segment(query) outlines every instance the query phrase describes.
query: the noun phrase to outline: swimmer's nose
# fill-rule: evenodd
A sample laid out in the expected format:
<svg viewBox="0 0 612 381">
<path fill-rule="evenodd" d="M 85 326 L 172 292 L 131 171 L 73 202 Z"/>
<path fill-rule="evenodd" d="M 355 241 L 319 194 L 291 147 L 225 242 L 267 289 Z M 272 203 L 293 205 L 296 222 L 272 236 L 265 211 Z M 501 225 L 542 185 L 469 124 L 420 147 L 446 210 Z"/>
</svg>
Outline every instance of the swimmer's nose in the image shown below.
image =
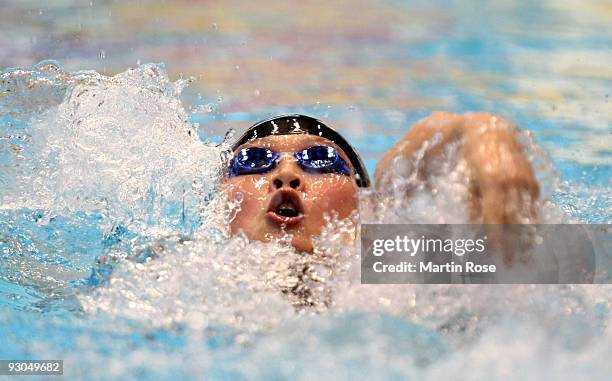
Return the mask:
<svg viewBox="0 0 612 381">
<path fill-rule="evenodd" d="M 281 162 L 273 174 L 272 182 L 272 186 L 273 190 L 280 189 L 284 187 L 288 187 L 297 190 L 302 190 L 304 185 L 304 179 L 302 175 L 301 170 L 296 164 L 289 161 L 281 161 Z"/>
</svg>

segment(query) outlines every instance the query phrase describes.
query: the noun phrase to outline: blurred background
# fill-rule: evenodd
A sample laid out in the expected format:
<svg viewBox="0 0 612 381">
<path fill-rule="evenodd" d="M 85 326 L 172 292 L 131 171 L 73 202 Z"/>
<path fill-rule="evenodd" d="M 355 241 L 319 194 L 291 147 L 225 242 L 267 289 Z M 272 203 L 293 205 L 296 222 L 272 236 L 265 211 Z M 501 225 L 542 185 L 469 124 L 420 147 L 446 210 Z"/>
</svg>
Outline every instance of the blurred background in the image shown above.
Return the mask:
<svg viewBox="0 0 612 381">
<path fill-rule="evenodd" d="M 219 142 L 231 127 L 239 131 L 268 116 L 295 111 L 318 117 L 340 130 L 364 157 L 369 170 L 415 121 L 434 111 L 488 111 L 502 115 L 531 132 L 553 162 L 561 181 L 542 182 L 543 194 L 569 216 L 587 223 L 612 223 L 612 4 L 611 0 L 477 0 L 193 1 L 0 0 L 0 338 L 0 359 L 63 359 L 69 379 L 301 379 L 423 379 L 515 379 L 610 380 L 612 293 L 609 285 L 590 286 L 562 285 L 495 287 L 416 286 L 379 288 L 331 282 L 340 307 L 357 313 L 338 318 L 324 313 L 303 319 L 276 292 L 267 295 L 256 284 L 266 278 L 255 263 L 270 253 L 288 259 L 285 251 L 234 240 L 220 246 L 206 238 L 187 243 L 167 239 L 179 233 L 192 234 L 206 217 L 214 221 L 207 185 L 222 150 L 187 136 L 185 118 L 197 125 L 201 140 Z M 111 76 L 142 65 L 117 83 L 93 74 L 56 76 L 55 65 L 35 65 L 52 59 L 69 72 L 92 70 Z M 194 78 L 178 100 L 165 79 L 166 70 L 171 80 Z M 134 261 L 94 265 L 97 257 L 135 253 Z M 445 215 L 425 200 L 407 211 Z M 72 95 L 74 77 L 90 79 L 95 85 Z M 162 258 L 147 262 L 151 242 L 161 242 Z M 534 162 L 545 161 L 543 176 L 553 171 L 544 152 L 533 150 Z M 226 319 L 254 330 L 263 329 L 261 336 L 225 326 Z M 602 266 L 612 263 L 609 249 Z M 203 217 L 200 205 L 211 206 Z"/>
<path fill-rule="evenodd" d="M 606 0 L 524 1 L 383 0 L 379 1 L 236 1 L 21 1 L 1 0 L 0 67 L 27 66 L 50 58 L 58 61 L 69 71 L 91 69 L 111 75 L 142 63 L 164 62 L 171 78 L 192 77 L 196 80 L 183 94 L 183 100 L 194 121 L 200 123 L 203 135 L 213 139 L 224 134 L 229 127 L 244 128 L 264 117 L 284 112 L 308 112 L 343 129 L 363 152 L 371 170 L 384 151 L 403 134 L 411 123 L 434 110 L 462 111 L 481 110 L 498 113 L 535 132 L 537 141 L 545 146 L 566 178 L 589 175 L 588 183 L 599 183 L 610 176 L 612 159 L 612 111 L 610 96 L 612 89 L 612 3 Z"/>
</svg>

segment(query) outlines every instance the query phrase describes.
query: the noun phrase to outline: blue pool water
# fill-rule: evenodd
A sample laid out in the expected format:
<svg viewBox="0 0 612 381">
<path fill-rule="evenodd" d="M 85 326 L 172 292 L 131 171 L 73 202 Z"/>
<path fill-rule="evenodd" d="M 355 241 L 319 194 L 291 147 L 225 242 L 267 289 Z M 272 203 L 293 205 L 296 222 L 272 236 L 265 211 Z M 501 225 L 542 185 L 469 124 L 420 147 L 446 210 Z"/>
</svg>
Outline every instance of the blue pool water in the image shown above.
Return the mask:
<svg viewBox="0 0 612 381">
<path fill-rule="evenodd" d="M 324 234 L 321 246 L 341 271 L 333 272 L 326 261 L 316 264 L 324 280 L 308 283 L 313 305 L 297 313 L 292 299 L 280 291 L 292 286 L 291 262 L 305 260 L 281 244 L 248 243 L 242 237 L 227 239 L 223 219 L 227 211 L 215 196 L 225 133 L 230 127 L 239 131 L 255 121 L 282 112 L 302 112 L 324 119 L 344 132 L 366 159 L 369 170 L 413 122 L 439 108 L 452 111 L 486 110 L 500 113 L 528 131 L 537 144 L 527 143 L 541 182 L 549 220 L 609 224 L 612 219 L 612 115 L 610 111 L 612 8 L 602 2 L 531 2 L 519 6 L 504 2 L 365 2 L 355 10 L 355 23 L 343 16 L 356 5 L 349 2 L 250 9 L 236 1 L 212 8 L 187 2 L 141 4 L 137 2 L 77 4 L 66 1 L 53 5 L 7 2 L 1 24 L 9 26 L 0 39 L 0 307 L 0 359 L 63 359 L 66 379 L 202 379 L 211 380 L 358 379 L 576 379 L 609 380 L 610 374 L 612 288 L 608 285 L 518 285 L 514 286 L 360 285 L 353 249 L 335 244 L 334 234 L 353 227 L 341 225 Z M 452 220 L 454 211 L 433 199 L 437 214 Z M 415 203 L 411 212 L 418 215 L 430 213 Z M 612 253 L 604 251 L 599 260 L 612 263 Z"/>
</svg>

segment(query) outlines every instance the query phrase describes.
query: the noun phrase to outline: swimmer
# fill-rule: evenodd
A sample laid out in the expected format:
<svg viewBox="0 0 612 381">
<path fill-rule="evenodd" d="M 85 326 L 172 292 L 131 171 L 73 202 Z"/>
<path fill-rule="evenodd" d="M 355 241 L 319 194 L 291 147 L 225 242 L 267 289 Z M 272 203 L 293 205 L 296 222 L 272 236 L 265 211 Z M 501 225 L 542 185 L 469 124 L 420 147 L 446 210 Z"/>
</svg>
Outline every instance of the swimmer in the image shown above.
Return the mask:
<svg viewBox="0 0 612 381">
<path fill-rule="evenodd" d="M 418 177 L 427 178 L 428 163 L 444 160 L 444 149 L 449 143 L 460 140 L 464 143 L 462 153 L 469 170 L 469 185 L 470 195 L 467 207 L 470 223 L 505 224 L 534 222 L 535 216 L 535 204 L 539 195 L 539 187 L 532 168 L 522 149 L 518 139 L 518 128 L 500 117 L 486 113 L 455 114 L 436 112 L 414 124 L 404 137 L 392 147 L 376 167 L 374 186 L 360 157 L 354 149 L 342 136 L 319 120 L 303 115 L 285 115 L 263 121 L 251 127 L 233 146 L 233 154 L 222 188 L 231 200 L 240 200 L 240 208 L 231 222 L 232 234 L 242 231 L 250 240 L 268 241 L 287 233 L 292 233 L 292 245 L 300 252 L 313 252 L 312 238 L 320 234 L 326 222 L 325 216 L 334 214 L 340 219 L 350 218 L 358 208 L 358 188 L 372 188 L 378 192 L 384 192 L 392 180 L 386 175 L 397 161 L 413 161 L 422 156 Z"/>
</svg>

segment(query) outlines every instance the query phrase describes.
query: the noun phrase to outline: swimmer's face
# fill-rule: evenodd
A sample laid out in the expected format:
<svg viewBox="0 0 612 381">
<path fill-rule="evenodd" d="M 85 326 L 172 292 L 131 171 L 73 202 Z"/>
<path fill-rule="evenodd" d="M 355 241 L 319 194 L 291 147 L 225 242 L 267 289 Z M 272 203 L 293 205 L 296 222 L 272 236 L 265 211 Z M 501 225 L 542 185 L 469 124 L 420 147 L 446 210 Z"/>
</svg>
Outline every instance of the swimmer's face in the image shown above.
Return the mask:
<svg viewBox="0 0 612 381">
<path fill-rule="evenodd" d="M 331 141 L 321 137 L 310 135 L 280 135 L 265 137 L 240 146 L 236 152 L 249 147 L 262 147 L 278 153 L 283 153 L 274 170 L 260 174 L 252 174 L 229 177 L 224 181 L 222 186 L 231 200 L 241 200 L 240 209 L 231 223 L 232 234 L 243 231 L 249 239 L 267 242 L 284 234 L 289 233 L 293 235 L 292 244 L 299 251 L 311 252 L 313 248 L 312 237 L 320 234 L 326 222 L 324 216 L 337 214 L 340 219 L 348 218 L 357 208 L 357 186 L 353 175 L 354 171 L 346 154 Z M 331 173 L 306 173 L 293 158 L 294 153 L 314 146 L 326 146 L 335 148 L 350 167 L 351 175 Z"/>
</svg>

